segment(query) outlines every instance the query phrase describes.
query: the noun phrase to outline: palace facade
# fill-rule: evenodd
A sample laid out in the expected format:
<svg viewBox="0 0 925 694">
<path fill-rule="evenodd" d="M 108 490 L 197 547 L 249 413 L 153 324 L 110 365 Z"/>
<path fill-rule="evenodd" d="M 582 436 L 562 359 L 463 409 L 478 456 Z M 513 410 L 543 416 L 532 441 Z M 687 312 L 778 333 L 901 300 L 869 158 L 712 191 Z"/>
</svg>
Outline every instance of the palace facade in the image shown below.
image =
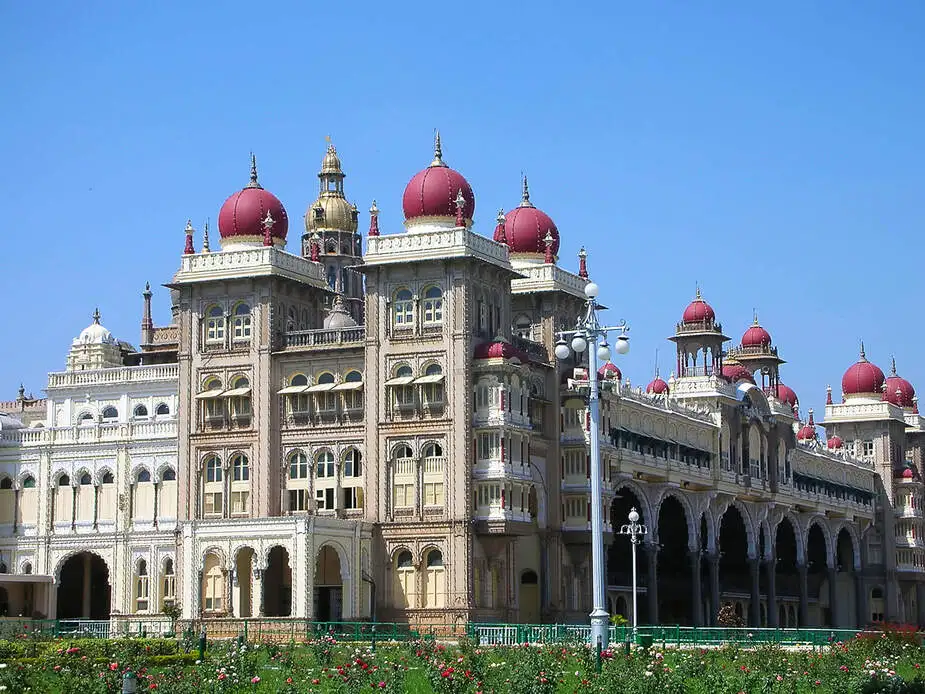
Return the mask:
<svg viewBox="0 0 925 694">
<path fill-rule="evenodd" d="M 333 145 L 323 157 L 317 199 L 307 207 L 297 255 L 285 250 L 290 225 L 284 205 L 260 184 L 253 160 L 249 183 L 226 200 L 218 217 L 220 249 L 211 250 L 207 227 L 197 251 L 190 223 L 178 272 L 167 282 L 173 321 L 154 326 L 151 288 L 145 288 L 138 348 L 106 331 L 98 311 L 70 347 L 64 371 L 50 372 L 44 398 L 20 395 L 0 409 L 0 614 L 84 619 L 154 620 L 172 603 L 188 618 L 268 616 L 454 624 L 472 621 L 585 622 L 591 609 L 590 488 L 603 484 L 609 611 L 631 617 L 630 543 L 618 530 L 634 506 L 650 530 L 639 550 L 641 622 L 710 625 L 728 602 L 752 625 L 850 627 L 886 620 L 925 624 L 922 459 L 923 423 L 912 386 L 893 371 L 887 377 L 864 353 L 845 371 L 838 398 L 829 391 L 821 432 L 811 409 L 802 421 L 796 394 L 782 382 L 782 357 L 758 318 L 733 342 L 699 291 L 674 328 L 677 363 L 672 376 L 637 388 L 610 362 L 600 368 L 602 480 L 590 480 L 587 361 L 553 357 L 558 331 L 571 328 L 584 306 L 588 271 L 583 250 L 575 273 L 558 264 L 558 227 L 531 200 L 525 179 L 520 204 L 498 217 L 491 237 L 474 231 L 475 196 L 464 176 L 445 165 L 438 138 L 432 163 L 412 178 L 402 195 L 405 231 L 381 235 L 374 202 L 364 244 L 358 209 L 345 196 L 343 167 Z"/>
</svg>

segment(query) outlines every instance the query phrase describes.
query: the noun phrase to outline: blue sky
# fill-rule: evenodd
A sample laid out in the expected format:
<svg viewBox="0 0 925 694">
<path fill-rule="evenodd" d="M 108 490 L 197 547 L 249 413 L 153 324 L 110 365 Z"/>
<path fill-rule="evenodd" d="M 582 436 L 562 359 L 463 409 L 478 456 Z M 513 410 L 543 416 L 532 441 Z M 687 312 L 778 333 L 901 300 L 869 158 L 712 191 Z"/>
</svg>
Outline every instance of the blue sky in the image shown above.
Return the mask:
<svg viewBox="0 0 925 694">
<path fill-rule="evenodd" d="M 447 162 L 467 176 L 477 195 L 476 228 L 490 236 L 497 209 L 518 203 L 521 170 L 529 174 L 533 201 L 555 219 L 562 235 L 561 264 L 575 269 L 578 246 L 587 245 L 591 272 L 614 321 L 625 317 L 632 326 L 633 350 L 619 365 L 636 384 L 649 381 L 658 347 L 664 376 L 675 362 L 668 337 L 699 282 L 729 335 L 738 340 L 756 310 L 784 356 L 783 380 L 796 390 L 803 406 L 821 408 L 827 382 L 836 390 L 863 337 L 869 357 L 886 371 L 895 353 L 900 373 L 925 389 L 925 364 L 915 361 L 925 330 L 917 302 L 923 294 L 922 253 L 925 124 L 925 7 L 919 3 L 831 2 L 578 3 L 225 3 L 186 2 L 6 3 L 0 14 L 2 81 L 0 195 L 6 244 L 0 280 L 8 329 L 0 344 L 0 399 L 13 398 L 20 382 L 38 394 L 48 371 L 63 369 L 67 348 L 99 305 L 105 325 L 119 337 L 138 343 L 143 283 L 167 283 L 178 265 L 186 219 L 214 221 L 224 198 L 247 182 L 249 151 L 257 152 L 262 183 L 284 202 L 292 219 L 289 250 L 298 250 L 298 221 L 313 198 L 326 135 L 332 137 L 345 163 L 347 195 L 364 211 L 377 198 L 384 234 L 401 232 L 400 196 L 408 179 L 430 161 L 433 128 L 441 128 Z M 168 293 L 160 287 L 155 296 L 156 322 L 169 321 Z"/>
</svg>

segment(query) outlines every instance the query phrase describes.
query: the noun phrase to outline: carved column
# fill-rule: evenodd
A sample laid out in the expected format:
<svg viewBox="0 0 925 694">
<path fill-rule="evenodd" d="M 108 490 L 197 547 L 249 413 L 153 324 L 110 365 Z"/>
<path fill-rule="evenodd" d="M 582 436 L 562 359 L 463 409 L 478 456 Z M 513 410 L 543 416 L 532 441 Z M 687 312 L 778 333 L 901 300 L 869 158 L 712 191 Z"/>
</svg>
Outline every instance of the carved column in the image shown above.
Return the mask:
<svg viewBox="0 0 925 694">
<path fill-rule="evenodd" d="M 856 609 L 856 627 L 861 628 L 866 626 L 870 620 L 867 598 L 867 588 L 862 574 L 857 570 L 854 575 L 855 587 Z"/>
<path fill-rule="evenodd" d="M 256 612 L 256 616 L 263 617 L 265 609 L 264 602 L 263 570 L 256 567 L 253 569 L 252 594 L 252 604 L 256 598 L 256 604 L 257 608 Z"/>
<path fill-rule="evenodd" d="M 805 564 L 797 564 L 799 584 L 799 608 L 798 627 L 805 628 L 809 625 L 808 608 L 808 570 Z"/>
<path fill-rule="evenodd" d="M 653 543 L 646 543 L 647 569 L 647 575 L 648 619 L 649 623 L 654 625 L 658 623 L 658 595 L 657 572 L 658 546 Z"/>
<path fill-rule="evenodd" d="M 691 570 L 692 586 L 691 598 L 692 600 L 692 621 L 694 626 L 704 626 L 703 601 L 701 579 L 701 555 L 699 550 L 690 550 L 689 554 Z"/>
<path fill-rule="evenodd" d="M 750 557 L 748 561 L 751 584 L 750 609 L 750 617 L 749 621 L 751 626 L 756 627 L 761 627 L 760 612 L 760 559 L 757 557 Z"/>
<path fill-rule="evenodd" d="M 837 570 L 833 567 L 829 567 L 828 570 L 829 594 L 830 626 L 835 629 L 838 625 L 838 621 L 836 611 L 836 607 L 838 602 L 837 595 Z"/>
<path fill-rule="evenodd" d="M 711 625 L 715 625 L 720 606 L 720 584 L 719 557 L 718 552 L 708 555 L 710 579 L 710 587 L 711 613 L 707 621 Z"/>
<path fill-rule="evenodd" d="M 768 618 L 768 626 L 774 628 L 779 627 L 779 610 L 777 602 L 776 587 L 776 558 L 772 555 L 765 563 L 767 586 Z"/>
</svg>

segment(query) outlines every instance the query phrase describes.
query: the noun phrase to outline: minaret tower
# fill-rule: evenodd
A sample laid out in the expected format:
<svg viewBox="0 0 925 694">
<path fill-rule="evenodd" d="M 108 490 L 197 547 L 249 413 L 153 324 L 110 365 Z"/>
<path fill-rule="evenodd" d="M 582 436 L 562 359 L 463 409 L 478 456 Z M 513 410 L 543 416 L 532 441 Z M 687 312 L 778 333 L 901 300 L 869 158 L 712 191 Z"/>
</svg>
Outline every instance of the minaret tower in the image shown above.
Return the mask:
<svg viewBox="0 0 925 694">
<path fill-rule="evenodd" d="M 362 245 L 358 227 L 358 208 L 346 200 L 344 192 L 344 174 L 334 145 L 329 143 L 318 177 L 320 184 L 319 196 L 308 208 L 305 215 L 305 233 L 302 238 L 302 255 L 310 258 L 314 235 L 319 245 L 319 260 L 324 266 L 325 276 L 330 289 L 342 295 L 348 312 L 359 323 L 363 323 L 363 303 L 364 291 L 362 275 L 349 268 L 362 263 Z"/>
<path fill-rule="evenodd" d="M 723 334 L 721 324 L 717 321 L 714 310 L 702 297 L 698 286 L 695 298 L 687 307 L 682 315 L 682 319 L 676 326 L 676 334 L 668 338 L 677 345 L 677 373 L 679 378 L 718 376 L 722 375 L 722 344 L 730 338 Z"/>
<path fill-rule="evenodd" d="M 786 362 L 779 357 L 777 347 L 772 345 L 772 339 L 770 334 L 759 322 L 755 311 L 753 323 L 744 333 L 739 346 L 729 350 L 729 356 L 733 357 L 755 375 L 757 384 L 767 393 L 781 399 L 778 389 L 780 383 L 779 372 L 779 367 Z"/>
</svg>

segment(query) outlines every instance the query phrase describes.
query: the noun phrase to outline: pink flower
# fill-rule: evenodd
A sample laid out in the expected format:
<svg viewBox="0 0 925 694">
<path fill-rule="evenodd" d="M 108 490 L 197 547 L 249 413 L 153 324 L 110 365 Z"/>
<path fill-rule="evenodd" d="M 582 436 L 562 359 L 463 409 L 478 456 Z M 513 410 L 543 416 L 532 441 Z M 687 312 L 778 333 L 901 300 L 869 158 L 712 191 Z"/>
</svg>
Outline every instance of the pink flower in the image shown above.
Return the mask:
<svg viewBox="0 0 925 694">
<path fill-rule="evenodd" d="M 782 676 L 778 674 L 776 677 L 776 681 L 780 682 L 781 680 L 782 682 L 783 678 Z"/>
<path fill-rule="evenodd" d="M 258 676 L 254 676 L 251 681 L 253 683 L 251 684 L 256 684 L 260 682 L 260 677 Z"/>
<path fill-rule="evenodd" d="M 381 681 L 378 683 L 378 687 L 383 689 L 387 686 L 385 681 Z"/>
</svg>

